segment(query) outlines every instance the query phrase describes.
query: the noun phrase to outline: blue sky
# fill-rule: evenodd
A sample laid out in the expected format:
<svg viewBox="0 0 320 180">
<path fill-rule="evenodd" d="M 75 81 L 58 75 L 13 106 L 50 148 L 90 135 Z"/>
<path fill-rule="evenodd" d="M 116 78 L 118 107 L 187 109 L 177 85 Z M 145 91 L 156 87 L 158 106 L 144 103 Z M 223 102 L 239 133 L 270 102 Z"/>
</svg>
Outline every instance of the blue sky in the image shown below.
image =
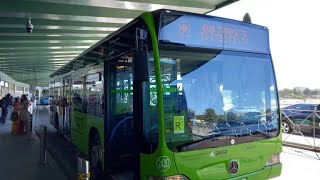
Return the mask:
<svg viewBox="0 0 320 180">
<path fill-rule="evenodd" d="M 209 14 L 212 15 L 239 20 L 242 20 L 243 16 L 248 11 L 253 22 L 254 23 L 268 27 L 270 35 L 270 43 L 272 56 L 277 77 L 278 89 L 298 87 L 320 88 L 320 80 L 316 77 L 320 76 L 320 60 L 319 56 L 320 52 L 320 27 L 319 23 L 320 13 L 319 9 L 320 5 L 320 2 L 313 0 L 300 1 L 296 0 L 240 0 L 240 1 L 229 6 L 213 12 Z"/>
</svg>

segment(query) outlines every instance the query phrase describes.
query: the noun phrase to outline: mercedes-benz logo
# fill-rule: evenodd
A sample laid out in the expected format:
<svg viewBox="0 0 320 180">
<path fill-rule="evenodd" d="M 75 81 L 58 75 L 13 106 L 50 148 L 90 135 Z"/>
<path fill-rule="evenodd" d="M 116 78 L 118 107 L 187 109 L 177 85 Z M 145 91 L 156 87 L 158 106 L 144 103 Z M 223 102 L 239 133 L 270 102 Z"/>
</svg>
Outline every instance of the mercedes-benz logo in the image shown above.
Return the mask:
<svg viewBox="0 0 320 180">
<path fill-rule="evenodd" d="M 233 175 L 237 173 L 239 168 L 238 162 L 234 161 L 232 161 L 229 163 L 228 170 L 231 175 Z"/>
</svg>

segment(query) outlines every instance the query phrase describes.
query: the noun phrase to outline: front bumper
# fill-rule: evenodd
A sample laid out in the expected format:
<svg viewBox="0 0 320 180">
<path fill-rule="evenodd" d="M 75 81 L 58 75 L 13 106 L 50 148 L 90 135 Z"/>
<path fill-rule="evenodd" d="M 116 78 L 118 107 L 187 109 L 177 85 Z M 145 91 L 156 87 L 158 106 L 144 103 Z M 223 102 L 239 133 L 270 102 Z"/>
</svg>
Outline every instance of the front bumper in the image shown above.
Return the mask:
<svg viewBox="0 0 320 180">
<path fill-rule="evenodd" d="M 281 162 L 280 164 L 278 164 L 266 167 L 264 169 L 254 172 L 240 176 L 235 177 L 233 178 L 228 179 L 230 180 L 262 180 L 269 179 L 280 176 L 281 174 L 282 166 Z"/>
</svg>

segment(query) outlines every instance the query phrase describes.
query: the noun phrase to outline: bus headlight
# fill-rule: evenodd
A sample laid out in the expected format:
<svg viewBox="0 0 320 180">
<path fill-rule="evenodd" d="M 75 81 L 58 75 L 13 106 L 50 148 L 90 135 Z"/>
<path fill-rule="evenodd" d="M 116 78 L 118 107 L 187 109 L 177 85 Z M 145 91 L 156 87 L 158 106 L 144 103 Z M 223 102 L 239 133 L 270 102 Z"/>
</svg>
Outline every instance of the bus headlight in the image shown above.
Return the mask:
<svg viewBox="0 0 320 180">
<path fill-rule="evenodd" d="M 160 177 L 152 176 L 147 179 L 149 180 L 189 180 L 189 179 L 182 175 L 173 175 L 175 176 L 170 176 Z"/>
<path fill-rule="evenodd" d="M 266 166 L 270 166 L 273 165 L 281 163 L 280 162 L 280 154 L 273 154 L 271 158 L 270 158 L 268 162 L 267 160 Z"/>
</svg>

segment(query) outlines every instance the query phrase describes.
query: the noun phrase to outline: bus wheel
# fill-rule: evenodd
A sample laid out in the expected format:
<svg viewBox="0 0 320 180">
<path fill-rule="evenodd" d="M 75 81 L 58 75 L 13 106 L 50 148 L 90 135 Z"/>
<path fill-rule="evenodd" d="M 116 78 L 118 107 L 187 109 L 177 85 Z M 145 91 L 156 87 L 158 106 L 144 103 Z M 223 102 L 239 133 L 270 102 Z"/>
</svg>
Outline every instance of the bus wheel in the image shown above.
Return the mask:
<svg viewBox="0 0 320 180">
<path fill-rule="evenodd" d="M 90 164 L 90 173 L 92 178 L 90 179 L 96 179 L 102 175 L 102 148 L 100 138 L 98 134 L 94 134 L 90 139 L 90 158 L 89 156 Z"/>
</svg>

